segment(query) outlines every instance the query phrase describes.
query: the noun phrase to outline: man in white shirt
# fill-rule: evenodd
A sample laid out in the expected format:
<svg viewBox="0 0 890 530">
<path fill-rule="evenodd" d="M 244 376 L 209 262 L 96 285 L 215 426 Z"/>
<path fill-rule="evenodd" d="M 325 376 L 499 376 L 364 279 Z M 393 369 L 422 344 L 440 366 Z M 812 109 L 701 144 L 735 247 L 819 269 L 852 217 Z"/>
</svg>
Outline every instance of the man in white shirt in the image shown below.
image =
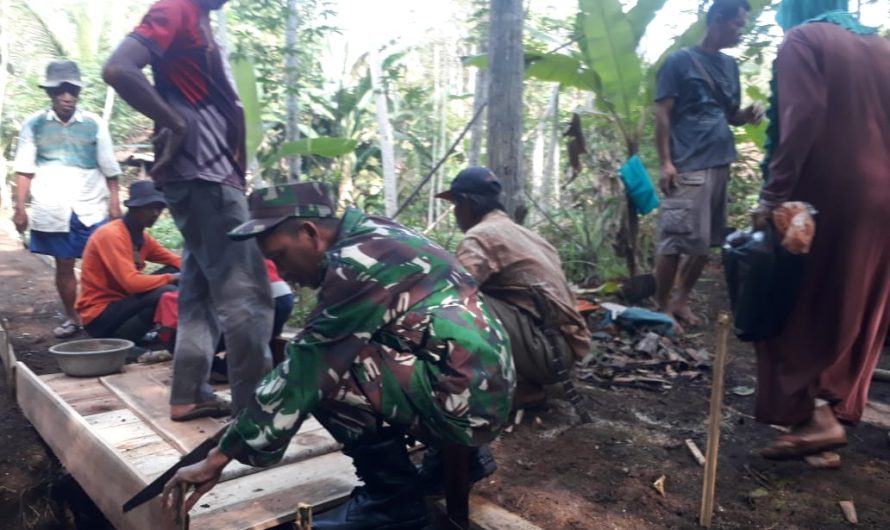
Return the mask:
<svg viewBox="0 0 890 530">
<path fill-rule="evenodd" d="M 52 332 L 59 338 L 71 337 L 80 331 L 80 322 L 74 307 L 77 295 L 77 282 L 74 272 L 75 260 L 81 256 L 89 236 L 109 218 L 121 217 L 117 177 L 122 173 L 115 157 L 107 124 L 97 115 L 76 109 L 79 94 L 84 85 L 77 65 L 70 60 L 51 61 L 47 67 L 46 80 L 38 86 L 45 89 L 51 100 L 51 109 L 38 111 L 25 121 L 20 132 L 14 167 L 17 177 L 16 204 L 13 220 L 19 233 L 31 227 L 30 248 L 32 252 L 54 256 L 56 266 L 56 285 L 66 313 L 66 320 Z M 30 219 L 25 207 L 30 193 L 31 199 Z"/>
</svg>

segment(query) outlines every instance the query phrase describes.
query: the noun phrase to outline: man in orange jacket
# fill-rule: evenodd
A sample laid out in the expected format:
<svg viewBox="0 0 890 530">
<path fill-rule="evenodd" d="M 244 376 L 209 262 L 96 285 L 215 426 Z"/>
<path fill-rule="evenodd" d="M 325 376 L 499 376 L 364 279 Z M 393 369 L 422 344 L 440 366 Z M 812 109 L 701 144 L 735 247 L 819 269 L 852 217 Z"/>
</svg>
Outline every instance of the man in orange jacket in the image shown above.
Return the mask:
<svg viewBox="0 0 890 530">
<path fill-rule="evenodd" d="M 80 295 L 75 305 L 86 331 L 93 337 L 109 337 L 126 339 L 138 342 L 154 325 L 155 310 L 162 295 L 177 289 L 181 258 L 165 248 L 145 231 L 155 223 L 166 206 L 163 194 L 157 190 L 152 181 L 136 181 L 130 188 L 130 198 L 124 203 L 129 209 L 124 217 L 105 224 L 90 237 L 83 254 Z M 146 262 L 152 262 L 168 266 L 154 274 L 144 274 Z"/>
</svg>

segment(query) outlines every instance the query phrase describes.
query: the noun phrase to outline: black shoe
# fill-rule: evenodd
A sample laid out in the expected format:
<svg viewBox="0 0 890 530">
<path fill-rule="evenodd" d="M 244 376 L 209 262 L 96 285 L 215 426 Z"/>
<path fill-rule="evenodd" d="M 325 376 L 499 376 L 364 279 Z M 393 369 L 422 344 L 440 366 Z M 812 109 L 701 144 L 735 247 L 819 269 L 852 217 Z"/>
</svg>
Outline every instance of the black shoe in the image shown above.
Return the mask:
<svg viewBox="0 0 890 530">
<path fill-rule="evenodd" d="M 419 483 L 417 471 L 409 460 L 404 439 L 400 436 L 394 436 L 374 443 L 356 444 L 342 451 L 353 459 L 357 475 L 366 484 L 354 490 L 348 502 L 313 518 L 313 530 L 418 530 L 425 527 L 430 520 Z"/>
<path fill-rule="evenodd" d="M 444 494 L 444 452 L 437 448 L 430 446 L 425 452 L 422 463 L 419 468 L 419 475 L 426 495 L 439 496 Z M 484 445 L 473 449 L 470 455 L 470 461 L 469 478 L 471 483 L 475 483 L 493 474 L 497 469 L 497 464 L 488 446 Z"/>
</svg>

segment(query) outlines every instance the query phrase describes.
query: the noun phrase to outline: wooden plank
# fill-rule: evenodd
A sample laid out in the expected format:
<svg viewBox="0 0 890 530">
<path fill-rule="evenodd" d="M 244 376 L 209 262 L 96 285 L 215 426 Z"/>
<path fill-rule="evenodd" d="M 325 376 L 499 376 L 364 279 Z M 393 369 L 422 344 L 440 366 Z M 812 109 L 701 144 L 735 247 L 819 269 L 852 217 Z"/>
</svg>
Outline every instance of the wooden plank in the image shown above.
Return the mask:
<svg viewBox="0 0 890 530">
<path fill-rule="evenodd" d="M 0 363 L 2 363 L 6 378 L 7 385 L 11 392 L 14 392 L 16 380 L 15 377 L 15 372 L 17 361 L 11 341 L 9 337 L 9 329 L 8 322 L 4 318 L 0 323 Z"/>
<path fill-rule="evenodd" d="M 85 417 L 106 412 L 125 409 L 126 405 L 114 394 L 107 388 L 100 383 L 97 379 L 93 379 L 94 385 L 57 393 L 61 399 L 65 401 L 81 414 Z"/>
<path fill-rule="evenodd" d="M 184 454 L 190 451 L 216 432 L 224 425 L 224 421 L 211 418 L 202 418 L 186 422 L 175 422 L 169 418 L 169 389 L 148 375 L 146 371 L 120 374 L 100 378 L 101 382 L 114 394 L 174 447 Z"/>
<path fill-rule="evenodd" d="M 121 509 L 123 502 L 147 485 L 143 478 L 118 457 L 114 450 L 101 440 L 93 431 L 88 422 L 58 396 L 22 362 L 16 366 L 17 388 L 17 401 L 23 413 L 34 426 L 62 463 L 115 527 L 121 530 L 146 530 L 160 527 L 163 521 L 159 498 L 155 499 L 127 514 L 123 513 Z"/>
<path fill-rule="evenodd" d="M 7 374 L 11 372 L 10 368 L 11 366 L 9 358 L 9 343 L 8 334 L 4 326 L 4 322 L 0 322 L 0 364 L 2 364 L 4 370 Z"/>
<path fill-rule="evenodd" d="M 125 409 L 92 415 L 86 419 L 98 437 L 115 450 L 119 456 L 148 482 L 152 480 L 178 461 L 183 456 L 129 409 Z"/>
<path fill-rule="evenodd" d="M 479 496 L 471 494 L 469 503 L 470 513 L 470 530 L 543 530 L 519 516 Z M 446 510 L 444 498 L 435 502 L 434 506 L 440 514 L 444 514 Z"/>
<path fill-rule="evenodd" d="M 358 483 L 353 470 L 351 459 L 340 453 L 333 453 L 305 461 L 271 469 L 233 481 L 220 484 L 205 496 L 191 512 L 191 529 L 215 530 L 224 528 L 262 530 L 293 521 L 298 503 L 311 504 L 315 511 L 321 511 L 342 502 Z"/>
</svg>

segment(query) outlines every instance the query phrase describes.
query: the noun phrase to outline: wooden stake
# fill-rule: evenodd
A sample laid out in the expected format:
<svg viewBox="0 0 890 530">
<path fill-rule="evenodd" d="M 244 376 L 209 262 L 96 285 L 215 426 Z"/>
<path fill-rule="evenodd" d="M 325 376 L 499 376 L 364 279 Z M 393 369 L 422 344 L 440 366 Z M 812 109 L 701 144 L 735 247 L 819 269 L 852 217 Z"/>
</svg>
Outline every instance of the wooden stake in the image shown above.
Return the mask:
<svg viewBox="0 0 890 530">
<path fill-rule="evenodd" d="M 295 530 L 312 530 L 312 517 L 313 509 L 312 505 L 303 503 L 298 503 L 295 525 Z"/>
<path fill-rule="evenodd" d="M 188 530 L 189 526 L 189 516 L 185 509 L 185 502 L 187 498 L 188 490 L 188 485 L 183 483 L 175 488 L 172 492 L 172 498 L 173 506 L 172 510 L 164 509 L 165 515 L 164 528 L 168 530 Z"/>
<path fill-rule="evenodd" d="M 882 369 L 875 369 L 873 373 L 872 379 L 873 381 L 890 382 L 890 370 Z"/>
<path fill-rule="evenodd" d="M 724 388 L 724 378 L 728 338 L 730 326 L 730 316 L 725 312 L 721 312 L 717 321 L 716 344 L 716 352 L 714 362 L 714 369 L 711 392 L 708 428 L 708 434 L 704 475 L 700 516 L 700 526 L 710 529 L 714 507 L 716 479 L 721 417 L 721 411 Z"/>
</svg>

